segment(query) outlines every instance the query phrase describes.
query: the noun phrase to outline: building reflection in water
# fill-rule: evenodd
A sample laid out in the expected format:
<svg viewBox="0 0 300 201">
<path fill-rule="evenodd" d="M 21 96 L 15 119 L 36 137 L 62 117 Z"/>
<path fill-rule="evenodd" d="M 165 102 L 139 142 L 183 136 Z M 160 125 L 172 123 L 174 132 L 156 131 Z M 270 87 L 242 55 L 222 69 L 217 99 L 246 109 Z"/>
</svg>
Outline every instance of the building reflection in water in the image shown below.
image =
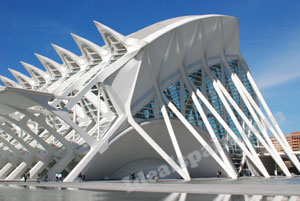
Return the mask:
<svg viewBox="0 0 300 201">
<path fill-rule="evenodd" d="M 80 201 L 84 200 L 93 201 L 116 201 L 120 200 L 141 201 L 139 200 L 148 201 L 152 200 L 165 201 L 187 201 L 191 200 L 224 201 L 300 201 L 299 196 L 284 196 L 278 195 L 274 196 L 264 195 L 241 195 L 219 194 L 215 194 L 171 193 L 138 192 L 122 192 L 90 190 L 81 190 L 74 188 L 71 189 L 63 188 L 40 186 L 22 185 L 6 184 L 8 185 L 0 185 L 0 200 L 6 200 L 15 201 L 20 200 L 33 201 L 37 200 L 50 201 L 56 200 L 63 201 Z"/>
<path fill-rule="evenodd" d="M 273 196 L 253 195 L 235 195 L 225 194 L 211 195 L 197 194 L 177 193 L 171 193 L 162 201 L 185 201 L 197 199 L 197 198 L 201 200 L 223 201 L 300 201 L 299 196 L 283 196 L 279 195 Z"/>
</svg>

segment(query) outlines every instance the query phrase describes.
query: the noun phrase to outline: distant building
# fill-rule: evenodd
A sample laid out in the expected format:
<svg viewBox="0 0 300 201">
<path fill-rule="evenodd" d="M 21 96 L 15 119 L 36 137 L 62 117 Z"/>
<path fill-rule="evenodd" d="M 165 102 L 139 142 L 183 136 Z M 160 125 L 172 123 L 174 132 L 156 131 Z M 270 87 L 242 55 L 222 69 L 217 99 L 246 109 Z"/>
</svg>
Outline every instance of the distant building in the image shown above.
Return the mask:
<svg viewBox="0 0 300 201">
<path fill-rule="evenodd" d="M 293 151 L 300 151 L 300 131 L 296 131 L 298 132 L 293 132 L 289 135 L 285 135 L 285 137 L 287 141 L 291 147 Z M 283 148 L 281 146 L 275 137 L 270 137 L 271 140 L 275 147 L 278 152 L 284 152 Z"/>
<path fill-rule="evenodd" d="M 275 137 L 270 137 L 271 140 L 275 147 L 278 152 L 282 152 L 284 151 L 283 149 Z M 284 135 L 289 145 L 292 147 L 291 144 L 292 146 L 291 136 L 285 135 Z"/>
<path fill-rule="evenodd" d="M 298 132 L 293 132 L 290 134 L 291 140 L 291 146 L 293 151 L 300 151 L 300 131 L 296 131 Z"/>
</svg>

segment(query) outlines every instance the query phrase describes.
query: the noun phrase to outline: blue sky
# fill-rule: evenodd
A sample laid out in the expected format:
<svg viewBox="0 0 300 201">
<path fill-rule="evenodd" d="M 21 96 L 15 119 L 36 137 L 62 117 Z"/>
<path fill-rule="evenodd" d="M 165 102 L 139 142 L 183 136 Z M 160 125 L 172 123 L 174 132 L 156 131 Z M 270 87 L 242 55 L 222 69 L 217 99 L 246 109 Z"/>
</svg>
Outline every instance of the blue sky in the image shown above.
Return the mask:
<svg viewBox="0 0 300 201">
<path fill-rule="evenodd" d="M 39 1 L 29 0 L 25 1 L 19 0 L 0 0 L 0 74 L 13 79 L 7 68 L 11 68 L 29 75 L 18 61 L 24 61 L 41 68 L 42 66 L 35 57 L 33 53 L 38 53 L 61 62 L 50 44 L 53 43 L 80 54 L 79 50 L 69 33 L 74 33 L 103 46 L 101 37 L 93 23 L 96 20 L 126 35 L 159 21 L 174 17 L 188 15 L 215 14 L 223 14 L 238 17 L 240 25 L 240 40 L 242 54 L 246 60 L 255 79 L 272 111 L 278 119 L 281 127 L 285 133 L 300 130 L 300 38 L 300 0 L 247 0 L 226 0 L 220 1 L 212 0 L 208 1 L 194 0 L 147 0 L 87 0 L 83 1 L 75 0 L 64 0 Z"/>
</svg>

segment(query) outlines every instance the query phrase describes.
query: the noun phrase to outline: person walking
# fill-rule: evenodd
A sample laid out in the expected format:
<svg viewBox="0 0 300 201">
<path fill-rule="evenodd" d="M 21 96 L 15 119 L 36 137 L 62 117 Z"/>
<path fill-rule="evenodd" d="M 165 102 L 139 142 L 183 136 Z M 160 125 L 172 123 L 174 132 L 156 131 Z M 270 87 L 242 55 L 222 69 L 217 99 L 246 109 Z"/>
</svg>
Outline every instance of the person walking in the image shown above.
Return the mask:
<svg viewBox="0 0 300 201">
<path fill-rule="evenodd" d="M 58 175 L 58 181 L 62 182 L 63 178 L 61 171 Z"/>
<path fill-rule="evenodd" d="M 158 181 L 159 178 L 157 174 L 154 178 L 155 182 L 159 182 Z"/>
<path fill-rule="evenodd" d="M 48 182 L 48 175 L 46 173 L 44 176 L 44 182 Z"/>
<path fill-rule="evenodd" d="M 80 184 L 82 181 L 82 174 L 81 172 L 78 176 Z"/>
<path fill-rule="evenodd" d="M 59 175 L 57 171 L 55 175 L 56 182 L 60 181 L 59 180 Z"/>
<path fill-rule="evenodd" d="M 83 173 L 81 177 L 82 182 L 86 181 L 85 180 L 85 175 Z"/>
<path fill-rule="evenodd" d="M 37 174 L 37 178 L 36 182 L 39 183 L 40 183 L 40 177 L 41 179 L 40 173 Z"/>
<path fill-rule="evenodd" d="M 23 176 L 24 178 L 24 182 L 28 181 L 27 180 L 27 173 L 25 172 Z"/>
<path fill-rule="evenodd" d="M 136 177 L 134 172 L 132 172 L 130 176 L 131 181 L 134 182 L 134 181 Z"/>
</svg>

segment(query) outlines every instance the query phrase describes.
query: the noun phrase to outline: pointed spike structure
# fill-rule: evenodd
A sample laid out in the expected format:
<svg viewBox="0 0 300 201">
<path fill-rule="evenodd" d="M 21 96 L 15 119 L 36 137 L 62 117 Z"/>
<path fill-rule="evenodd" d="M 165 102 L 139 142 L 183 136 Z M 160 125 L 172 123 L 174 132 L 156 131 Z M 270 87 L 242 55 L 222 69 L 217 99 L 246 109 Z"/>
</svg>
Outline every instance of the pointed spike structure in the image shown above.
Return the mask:
<svg viewBox="0 0 300 201">
<path fill-rule="evenodd" d="M 50 70 L 48 65 L 50 64 L 52 66 L 58 71 L 62 74 L 64 74 L 66 72 L 66 68 L 62 65 L 53 60 L 50 59 L 46 57 L 39 54 L 35 53 L 35 55 L 43 65 L 46 69 L 48 73 L 52 74 L 52 70 L 51 69 Z"/>
<path fill-rule="evenodd" d="M 20 63 L 23 65 L 30 74 L 35 81 L 35 86 L 39 88 L 40 87 L 45 84 L 50 76 L 48 72 L 45 72 L 38 68 L 32 65 L 22 61 Z"/>
<path fill-rule="evenodd" d="M 6 86 L 11 87 L 19 87 L 19 84 L 12 80 L 4 76 L 0 75 L 0 78 L 1 80 Z"/>
<path fill-rule="evenodd" d="M 118 32 L 105 25 L 102 24 L 94 20 L 94 23 L 101 35 L 102 35 L 103 39 L 108 46 L 111 46 L 111 42 L 116 42 L 120 43 L 126 47 L 127 48 L 131 47 L 135 47 L 139 48 L 146 44 L 143 40 L 132 38 L 129 36 L 125 36 Z M 113 38 L 113 41 L 112 41 L 108 38 Z"/>
<path fill-rule="evenodd" d="M 48 72 L 46 72 L 32 65 L 22 61 L 19 62 L 26 68 L 26 69 L 30 74 L 32 77 L 36 78 L 37 75 L 35 74 L 37 74 L 43 77 L 44 78 L 50 77 L 49 76 Z"/>
<path fill-rule="evenodd" d="M 86 39 L 75 34 L 71 33 L 71 35 L 80 49 L 83 55 L 86 52 L 83 50 L 83 46 L 81 45 L 85 45 L 91 48 L 96 52 L 103 58 L 104 57 L 108 54 L 108 51 L 94 43 Z"/>
<path fill-rule="evenodd" d="M 129 49 L 134 48 L 140 48 L 142 44 L 145 44 L 140 40 L 132 38 L 129 38 L 121 34 L 102 24 L 96 21 L 94 21 L 95 24 L 102 37 L 110 51 L 111 57 L 109 63 L 110 64 L 114 62 L 127 53 Z"/>
<path fill-rule="evenodd" d="M 63 62 L 67 65 L 66 63 L 67 63 L 66 59 L 63 57 L 67 56 L 69 57 L 77 63 L 82 64 L 84 63 L 84 60 L 75 54 L 70 51 L 63 48 L 57 45 L 53 44 L 51 44 L 52 46 L 55 50 Z"/>
<path fill-rule="evenodd" d="M 95 24 L 98 30 L 102 36 L 106 44 L 108 44 L 106 33 L 110 34 L 111 35 L 117 40 L 120 42 L 125 43 L 126 37 L 123 35 L 108 27 L 94 20 L 94 24 Z"/>
<path fill-rule="evenodd" d="M 34 84 L 34 82 L 32 78 L 30 78 L 27 76 L 19 72 L 9 68 L 8 69 L 17 80 L 18 80 L 19 84 L 23 86 L 24 88 L 28 89 L 32 89 Z"/>
</svg>

